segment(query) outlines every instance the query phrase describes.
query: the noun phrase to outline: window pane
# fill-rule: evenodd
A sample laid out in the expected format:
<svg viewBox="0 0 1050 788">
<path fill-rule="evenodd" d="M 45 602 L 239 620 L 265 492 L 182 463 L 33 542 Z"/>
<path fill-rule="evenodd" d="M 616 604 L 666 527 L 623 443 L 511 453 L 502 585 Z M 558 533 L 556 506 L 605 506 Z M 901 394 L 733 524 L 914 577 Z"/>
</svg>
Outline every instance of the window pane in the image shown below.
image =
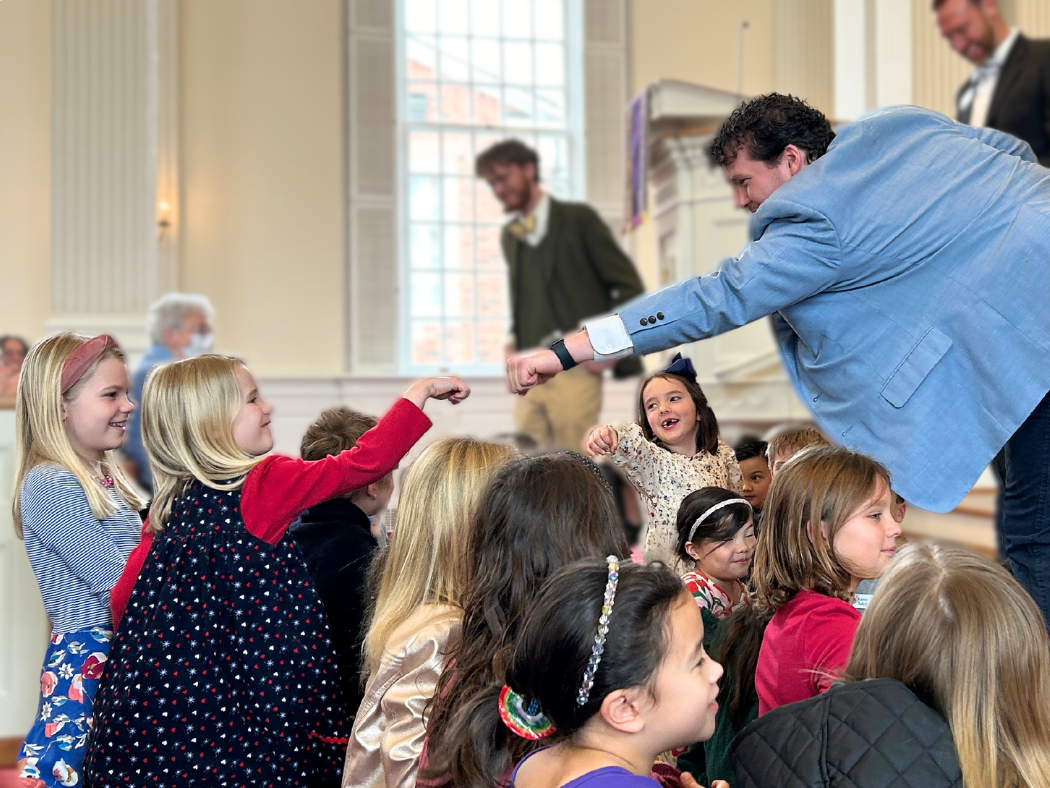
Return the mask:
<svg viewBox="0 0 1050 788">
<path fill-rule="evenodd" d="M 474 218 L 472 200 L 474 189 L 474 178 L 452 177 L 444 179 L 444 218 L 446 222 L 472 223 Z"/>
<path fill-rule="evenodd" d="M 461 318 L 474 318 L 474 273 L 445 273 L 444 306 L 446 317 Z"/>
<path fill-rule="evenodd" d="M 407 75 L 409 79 L 428 80 L 436 80 L 437 70 L 437 40 L 435 36 L 429 35 L 414 34 L 407 37 L 406 48 L 406 59 Z"/>
<path fill-rule="evenodd" d="M 503 0 L 503 29 L 504 37 L 509 38 L 527 39 L 532 37 L 532 0 Z"/>
<path fill-rule="evenodd" d="M 441 99 L 441 118 L 443 122 L 455 124 L 464 124 L 470 122 L 470 95 L 469 88 L 464 85 L 442 85 L 440 89 Z"/>
<path fill-rule="evenodd" d="M 507 313 L 507 296 L 506 292 L 507 278 L 503 272 L 497 273 L 479 273 L 477 277 L 477 313 L 479 317 L 494 318 L 504 317 Z"/>
<path fill-rule="evenodd" d="M 480 86 L 473 91 L 474 105 L 474 124 L 481 126 L 498 126 L 501 122 L 501 89 L 497 86 L 488 87 Z"/>
<path fill-rule="evenodd" d="M 437 274 L 417 272 L 412 272 L 410 276 L 410 316 L 415 318 L 440 317 L 442 312 L 441 275 Z"/>
<path fill-rule="evenodd" d="M 473 144 L 470 133 L 446 132 L 444 136 L 443 151 L 443 169 L 446 174 L 458 174 L 473 177 L 474 173 L 474 159 Z"/>
<path fill-rule="evenodd" d="M 536 71 L 536 84 L 545 86 L 560 87 L 565 86 L 565 71 L 564 48 L 558 44 L 537 44 L 535 49 Z"/>
<path fill-rule="evenodd" d="M 438 19 L 439 28 L 442 33 L 458 35 L 466 35 L 469 29 L 466 0 L 439 0 Z"/>
<path fill-rule="evenodd" d="M 409 134 L 409 171 L 413 173 L 432 173 L 437 174 L 440 170 L 440 138 L 436 132 L 426 132 L 416 131 Z"/>
<path fill-rule="evenodd" d="M 477 36 L 487 36 L 498 37 L 500 33 L 500 5 L 498 0 L 471 0 L 471 13 L 472 35 Z"/>
<path fill-rule="evenodd" d="M 440 192 L 439 179 L 435 177 L 421 176 L 412 176 L 409 180 L 410 217 L 414 220 L 431 220 L 435 221 L 440 219 Z"/>
<path fill-rule="evenodd" d="M 441 54 L 441 73 L 440 77 L 442 81 L 468 82 L 470 78 L 469 57 L 469 50 L 467 38 L 443 36 L 439 40 L 439 47 Z"/>
<path fill-rule="evenodd" d="M 536 39 L 559 40 L 564 39 L 564 25 L 565 13 L 562 0 L 534 0 L 535 10 L 535 35 Z"/>
<path fill-rule="evenodd" d="M 413 269 L 437 269 L 441 267 L 440 227 L 436 225 L 413 225 L 410 230 L 410 264 Z"/>
<path fill-rule="evenodd" d="M 537 151 L 540 158 L 542 179 L 551 181 L 562 180 L 569 180 L 569 174 L 567 148 L 567 144 L 564 136 L 544 135 L 538 140 Z"/>
<path fill-rule="evenodd" d="M 474 248 L 473 241 L 474 231 L 471 226 L 455 225 L 445 227 L 444 261 L 446 269 L 472 269 L 474 265 Z"/>
<path fill-rule="evenodd" d="M 530 90 L 519 88 L 507 87 L 505 94 L 504 118 L 507 125 L 520 125 L 531 126 L 535 124 L 534 103 L 534 96 Z"/>
<path fill-rule="evenodd" d="M 433 32 L 436 28 L 436 15 L 435 0 L 406 0 L 405 13 L 406 26 L 409 31 Z"/>
<path fill-rule="evenodd" d="M 469 364 L 474 362 L 474 322 L 458 321 L 446 323 L 445 336 L 444 359 L 447 364 Z"/>
<path fill-rule="evenodd" d="M 502 207 L 491 191 L 487 183 L 480 179 L 475 179 L 476 218 L 478 222 L 502 224 L 504 220 L 504 215 Z"/>
<path fill-rule="evenodd" d="M 502 271 L 506 268 L 500 244 L 501 226 L 489 226 L 479 226 L 476 231 L 476 252 L 477 268 L 482 269 L 498 269 Z"/>
<path fill-rule="evenodd" d="M 438 118 L 437 105 L 437 86 L 433 83 L 414 82 L 409 84 L 408 95 L 408 105 L 407 109 L 409 121 L 415 123 L 437 122 Z"/>
<path fill-rule="evenodd" d="M 505 79 L 508 84 L 517 85 L 531 85 L 533 81 L 532 45 L 528 43 L 507 42 L 504 46 L 505 55 L 504 59 Z"/>
<path fill-rule="evenodd" d="M 474 83 L 483 83 L 494 84 L 500 82 L 502 77 L 500 44 L 497 40 L 480 38 L 472 41 L 472 76 Z"/>
<path fill-rule="evenodd" d="M 503 365 L 504 359 L 507 330 L 507 325 L 505 321 L 479 321 L 477 325 L 478 345 L 478 361 L 482 363 Z"/>
<path fill-rule="evenodd" d="M 439 322 L 424 321 L 413 321 L 411 331 L 411 343 L 412 363 L 418 365 L 436 365 L 441 363 L 441 331 Z"/>
<path fill-rule="evenodd" d="M 536 119 L 538 124 L 545 126 L 562 126 L 566 125 L 565 102 L 565 95 L 563 91 L 546 89 L 536 90 Z"/>
</svg>

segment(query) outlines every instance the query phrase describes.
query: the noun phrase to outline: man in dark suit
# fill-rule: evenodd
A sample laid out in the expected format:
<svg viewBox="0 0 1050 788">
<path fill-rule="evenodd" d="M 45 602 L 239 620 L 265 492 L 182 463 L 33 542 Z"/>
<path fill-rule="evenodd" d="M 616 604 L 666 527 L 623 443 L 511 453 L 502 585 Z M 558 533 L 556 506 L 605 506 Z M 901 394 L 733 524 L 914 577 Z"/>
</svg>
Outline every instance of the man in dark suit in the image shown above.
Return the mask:
<svg viewBox="0 0 1050 788">
<path fill-rule="evenodd" d="M 934 0 L 933 6 L 940 31 L 952 48 L 977 66 L 974 73 L 957 93 L 957 120 L 972 126 L 982 126 L 1003 131 L 1028 142 L 1042 165 L 1050 167 L 1050 41 L 1029 39 L 1005 23 L 998 10 L 996 0 Z"/>
<path fill-rule="evenodd" d="M 501 246 L 508 268 L 512 323 L 507 345 L 508 356 L 517 351 L 551 344 L 568 332 L 576 330 L 584 319 L 610 312 L 643 292 L 644 288 L 637 271 L 597 212 L 585 204 L 558 201 L 539 186 L 539 161 L 536 152 L 517 140 L 506 140 L 493 146 L 476 157 L 476 174 L 487 181 L 510 218 L 501 235 Z M 531 391 L 516 404 L 515 418 L 518 431 L 532 437 L 541 448 L 579 449 L 587 430 L 598 421 L 601 404 L 601 373 L 614 364 L 617 377 L 641 373 L 642 366 L 637 356 L 614 362 L 587 362 L 559 379 L 559 386 Z"/>
</svg>

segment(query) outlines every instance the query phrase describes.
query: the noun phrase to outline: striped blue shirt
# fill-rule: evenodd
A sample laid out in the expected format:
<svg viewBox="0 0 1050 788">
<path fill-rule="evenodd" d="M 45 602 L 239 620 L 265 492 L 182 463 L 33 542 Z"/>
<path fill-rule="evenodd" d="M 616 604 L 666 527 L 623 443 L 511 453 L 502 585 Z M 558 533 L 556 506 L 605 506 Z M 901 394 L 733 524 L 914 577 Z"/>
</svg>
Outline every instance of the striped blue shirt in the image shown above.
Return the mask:
<svg viewBox="0 0 1050 788">
<path fill-rule="evenodd" d="M 118 510 L 106 520 L 98 520 L 90 509 L 86 494 L 74 475 L 65 469 L 50 465 L 36 465 L 27 475 L 19 492 L 25 545 L 54 633 L 68 633 L 96 626 L 111 627 L 110 592 L 122 573 L 128 556 L 140 539 L 142 523 L 138 515 L 119 496 L 115 488 L 109 489 Z"/>
</svg>

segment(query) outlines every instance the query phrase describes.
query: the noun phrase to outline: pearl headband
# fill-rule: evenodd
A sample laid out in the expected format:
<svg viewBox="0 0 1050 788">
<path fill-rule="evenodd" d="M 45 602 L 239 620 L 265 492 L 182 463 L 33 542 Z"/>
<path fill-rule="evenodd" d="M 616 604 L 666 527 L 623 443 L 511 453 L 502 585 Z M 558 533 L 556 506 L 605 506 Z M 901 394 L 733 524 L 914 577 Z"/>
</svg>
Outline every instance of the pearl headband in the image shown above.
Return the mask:
<svg viewBox="0 0 1050 788">
<path fill-rule="evenodd" d="M 735 504 L 745 504 L 753 513 L 753 508 L 748 500 L 741 498 L 734 498 L 722 502 L 713 506 L 704 512 L 701 516 L 697 518 L 688 535 L 687 541 L 692 542 L 695 533 L 697 529 L 710 515 L 723 508 Z"/>
<path fill-rule="evenodd" d="M 601 659 L 609 626 L 609 618 L 613 608 L 618 581 L 619 562 L 616 556 L 611 555 L 606 558 L 608 566 L 608 579 L 597 633 L 595 637 L 591 656 L 583 677 L 583 681 L 576 700 L 577 706 L 582 706 L 587 703 L 594 681 L 595 674 Z"/>
</svg>

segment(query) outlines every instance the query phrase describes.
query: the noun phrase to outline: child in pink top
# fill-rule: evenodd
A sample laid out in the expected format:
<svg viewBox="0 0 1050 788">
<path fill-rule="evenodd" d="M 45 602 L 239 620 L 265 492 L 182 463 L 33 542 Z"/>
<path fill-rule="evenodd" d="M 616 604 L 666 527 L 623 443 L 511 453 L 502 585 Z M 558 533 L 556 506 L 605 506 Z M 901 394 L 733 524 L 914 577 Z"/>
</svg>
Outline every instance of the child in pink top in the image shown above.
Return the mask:
<svg viewBox="0 0 1050 788">
<path fill-rule="evenodd" d="M 771 617 L 762 641 L 756 675 L 760 715 L 776 707 L 826 692 L 848 659 L 860 615 L 850 604 L 860 580 L 879 577 L 893 557 L 901 530 L 894 518 L 889 474 L 877 461 L 846 449 L 831 446 L 814 448 L 785 467 L 775 476 L 765 508 L 753 569 L 757 612 Z"/>
</svg>

